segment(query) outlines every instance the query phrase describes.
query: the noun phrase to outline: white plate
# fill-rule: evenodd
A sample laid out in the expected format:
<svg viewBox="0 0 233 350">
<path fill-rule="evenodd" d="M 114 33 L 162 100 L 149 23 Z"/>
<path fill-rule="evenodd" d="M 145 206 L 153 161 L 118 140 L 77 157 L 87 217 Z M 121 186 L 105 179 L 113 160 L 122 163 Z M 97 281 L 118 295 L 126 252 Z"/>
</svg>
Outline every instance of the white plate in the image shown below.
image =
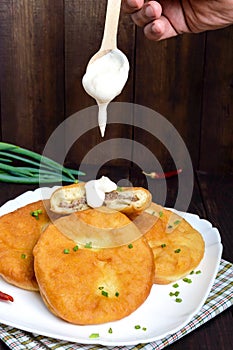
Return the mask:
<svg viewBox="0 0 233 350">
<path fill-rule="evenodd" d="M 196 270 L 201 270 L 201 274 L 194 274 L 190 276 L 192 283 L 190 284 L 186 283 L 182 280 L 178 281 L 180 294 L 179 296 L 183 301 L 180 303 L 175 302 L 175 298 L 168 295 L 176 290 L 170 285 L 154 285 L 148 298 L 136 311 L 129 316 L 119 321 L 99 325 L 87 326 L 79 326 L 70 324 L 56 317 L 48 311 L 38 293 L 26 291 L 13 286 L 0 279 L 0 290 L 13 296 L 15 301 L 13 303 L 1 302 L 0 313 L 0 322 L 20 329 L 38 334 L 72 342 L 76 342 L 86 344 L 98 344 L 111 346 L 122 345 L 135 345 L 139 343 L 145 343 L 157 340 L 162 338 L 169 334 L 173 334 L 186 325 L 201 308 L 205 301 L 215 280 L 222 253 L 222 247 L 220 235 L 217 229 L 212 227 L 211 223 L 206 220 L 201 219 L 196 215 L 187 213 L 184 218 L 196 229 L 202 234 L 206 246 L 204 258 Z M 51 188 L 45 188 L 27 192 L 12 200 L 3 205 L 0 209 L 0 216 L 27 204 L 38 200 L 42 198 L 49 198 L 55 187 Z M 99 337 L 94 339 L 90 338 L 91 333 L 98 333 Z M 141 329 L 135 329 L 135 325 L 140 325 Z M 112 333 L 109 333 L 109 328 L 112 328 Z"/>
</svg>

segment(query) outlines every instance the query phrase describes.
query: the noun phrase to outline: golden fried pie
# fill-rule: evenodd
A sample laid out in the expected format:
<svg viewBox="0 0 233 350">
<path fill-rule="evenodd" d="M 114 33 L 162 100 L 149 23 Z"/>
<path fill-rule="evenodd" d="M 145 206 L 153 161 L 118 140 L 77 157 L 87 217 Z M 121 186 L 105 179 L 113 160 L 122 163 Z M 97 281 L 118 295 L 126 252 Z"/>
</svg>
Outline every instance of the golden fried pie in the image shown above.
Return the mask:
<svg viewBox="0 0 233 350">
<path fill-rule="evenodd" d="M 151 193 L 147 190 L 141 187 L 120 187 L 118 189 L 105 194 L 104 206 L 108 207 L 108 208 L 122 212 L 126 214 L 138 213 L 141 212 L 150 206 L 152 198 Z M 52 211 L 59 214 L 69 214 L 74 212 L 79 211 L 85 210 L 90 208 L 87 203 L 86 196 L 85 183 L 80 183 L 76 184 L 68 185 L 57 189 L 51 196 L 50 200 L 51 210 Z"/>
<path fill-rule="evenodd" d="M 204 255 L 205 246 L 204 241 L 200 233 L 191 226 L 185 219 L 169 210 L 167 210 L 160 206 L 153 203 L 150 207 L 133 221 L 145 235 L 144 235 L 153 251 L 155 264 L 156 265 L 154 282 L 157 284 L 167 284 L 183 277 L 189 273 L 198 266 Z"/>
<path fill-rule="evenodd" d="M 154 277 L 154 263 L 153 254 L 145 238 L 140 238 L 129 244 L 112 248 L 93 249 L 91 241 L 81 246 L 58 230 L 56 223 L 50 224 L 42 234 L 34 249 L 34 268 L 41 295 L 49 310 L 59 317 L 71 323 L 85 325 L 98 324 L 118 320 L 130 314 L 142 304 L 150 293 Z M 110 210 L 89 209 L 85 211 L 74 213 L 88 224 L 101 228 L 122 227 L 131 221 L 122 213 Z"/>
<path fill-rule="evenodd" d="M 8 282 L 23 289 L 32 290 L 38 290 L 38 285 L 35 277 L 33 263 L 33 256 L 32 251 L 43 229 L 49 223 L 49 218 L 45 209 L 42 201 L 36 201 L 38 202 L 32 203 L 0 217 L 0 275 Z"/>
</svg>

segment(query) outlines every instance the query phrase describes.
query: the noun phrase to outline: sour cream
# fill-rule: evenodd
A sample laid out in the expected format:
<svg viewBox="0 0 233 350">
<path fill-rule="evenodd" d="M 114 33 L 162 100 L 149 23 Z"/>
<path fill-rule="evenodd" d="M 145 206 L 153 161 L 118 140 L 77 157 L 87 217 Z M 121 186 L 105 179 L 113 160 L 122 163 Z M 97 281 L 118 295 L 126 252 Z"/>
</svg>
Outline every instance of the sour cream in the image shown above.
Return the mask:
<svg viewBox="0 0 233 350">
<path fill-rule="evenodd" d="M 108 193 L 113 191 L 117 189 L 117 185 L 107 177 L 103 176 L 101 178 L 97 180 L 93 180 L 89 181 L 85 184 L 86 196 L 87 203 L 90 207 L 95 208 L 100 207 L 103 205 L 105 198 L 105 193 Z"/>
<path fill-rule="evenodd" d="M 82 81 L 83 86 L 86 92 L 95 99 L 98 105 L 99 109 L 98 118 L 98 122 L 100 129 L 102 138 L 104 137 L 107 120 L 107 106 L 114 98 L 120 94 L 128 78 L 129 68 L 129 63 L 127 57 L 118 49 L 113 49 L 106 54 L 99 58 L 94 61 L 87 66 L 87 69 Z"/>
</svg>

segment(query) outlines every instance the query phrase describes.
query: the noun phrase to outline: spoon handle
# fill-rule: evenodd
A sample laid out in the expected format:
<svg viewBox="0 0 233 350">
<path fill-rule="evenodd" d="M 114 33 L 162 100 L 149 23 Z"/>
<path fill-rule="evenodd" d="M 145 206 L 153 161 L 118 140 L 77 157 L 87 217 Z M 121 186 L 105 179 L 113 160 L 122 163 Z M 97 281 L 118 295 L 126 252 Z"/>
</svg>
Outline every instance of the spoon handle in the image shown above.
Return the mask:
<svg viewBox="0 0 233 350">
<path fill-rule="evenodd" d="M 117 47 L 117 35 L 119 18 L 121 5 L 121 0 L 108 0 L 107 5 L 105 24 L 103 37 L 100 50 L 107 50 L 116 49 Z"/>
</svg>

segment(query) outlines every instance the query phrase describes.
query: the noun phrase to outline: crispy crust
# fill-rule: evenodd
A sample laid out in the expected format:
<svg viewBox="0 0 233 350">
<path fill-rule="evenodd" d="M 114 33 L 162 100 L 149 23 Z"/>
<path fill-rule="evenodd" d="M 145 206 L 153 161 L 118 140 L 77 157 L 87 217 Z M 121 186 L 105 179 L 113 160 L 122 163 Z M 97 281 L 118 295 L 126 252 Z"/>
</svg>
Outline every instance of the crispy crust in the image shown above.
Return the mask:
<svg viewBox="0 0 233 350">
<path fill-rule="evenodd" d="M 204 255 L 205 246 L 204 241 L 200 233 L 196 230 L 184 219 L 178 215 L 157 205 L 152 203 L 151 207 L 134 220 L 135 223 L 145 235 L 144 237 L 146 238 L 153 252 L 156 269 L 155 270 L 154 283 L 159 284 L 167 284 L 175 281 L 185 276 L 198 266 Z"/>
<path fill-rule="evenodd" d="M 153 283 L 154 269 L 154 261 L 152 252 L 146 240 L 141 238 L 132 243 L 132 247 L 127 245 L 115 248 L 97 249 L 86 248 L 80 245 L 77 251 L 73 250 L 75 243 L 60 232 L 55 225 L 50 225 L 42 235 L 34 249 L 34 267 L 42 298 L 51 312 L 63 319 L 74 324 L 98 324 L 120 319 L 130 314 L 143 303 L 149 294 Z M 76 213 L 76 215 L 82 214 L 82 219 L 86 216 L 86 220 L 101 227 L 105 222 L 105 227 L 113 224 L 118 226 L 128 223 L 129 219 L 125 215 L 118 212 L 110 214 L 93 209 L 85 212 Z M 68 249 L 69 253 L 64 255 L 64 249 Z M 95 213 L 90 216 L 90 212 Z M 112 220 L 109 218 L 113 215 Z"/>
<path fill-rule="evenodd" d="M 8 214 L 4 215 L 0 218 L 0 275 L 8 282 L 18 287 L 29 290 L 38 290 L 38 285 L 35 277 L 33 265 L 33 256 L 32 251 L 40 236 L 41 232 L 49 222 L 49 218 L 45 209 L 42 201 L 37 201 Z M 31 212 L 40 209 L 42 210 L 42 214 L 40 214 L 38 220 L 30 214 Z"/>
</svg>

